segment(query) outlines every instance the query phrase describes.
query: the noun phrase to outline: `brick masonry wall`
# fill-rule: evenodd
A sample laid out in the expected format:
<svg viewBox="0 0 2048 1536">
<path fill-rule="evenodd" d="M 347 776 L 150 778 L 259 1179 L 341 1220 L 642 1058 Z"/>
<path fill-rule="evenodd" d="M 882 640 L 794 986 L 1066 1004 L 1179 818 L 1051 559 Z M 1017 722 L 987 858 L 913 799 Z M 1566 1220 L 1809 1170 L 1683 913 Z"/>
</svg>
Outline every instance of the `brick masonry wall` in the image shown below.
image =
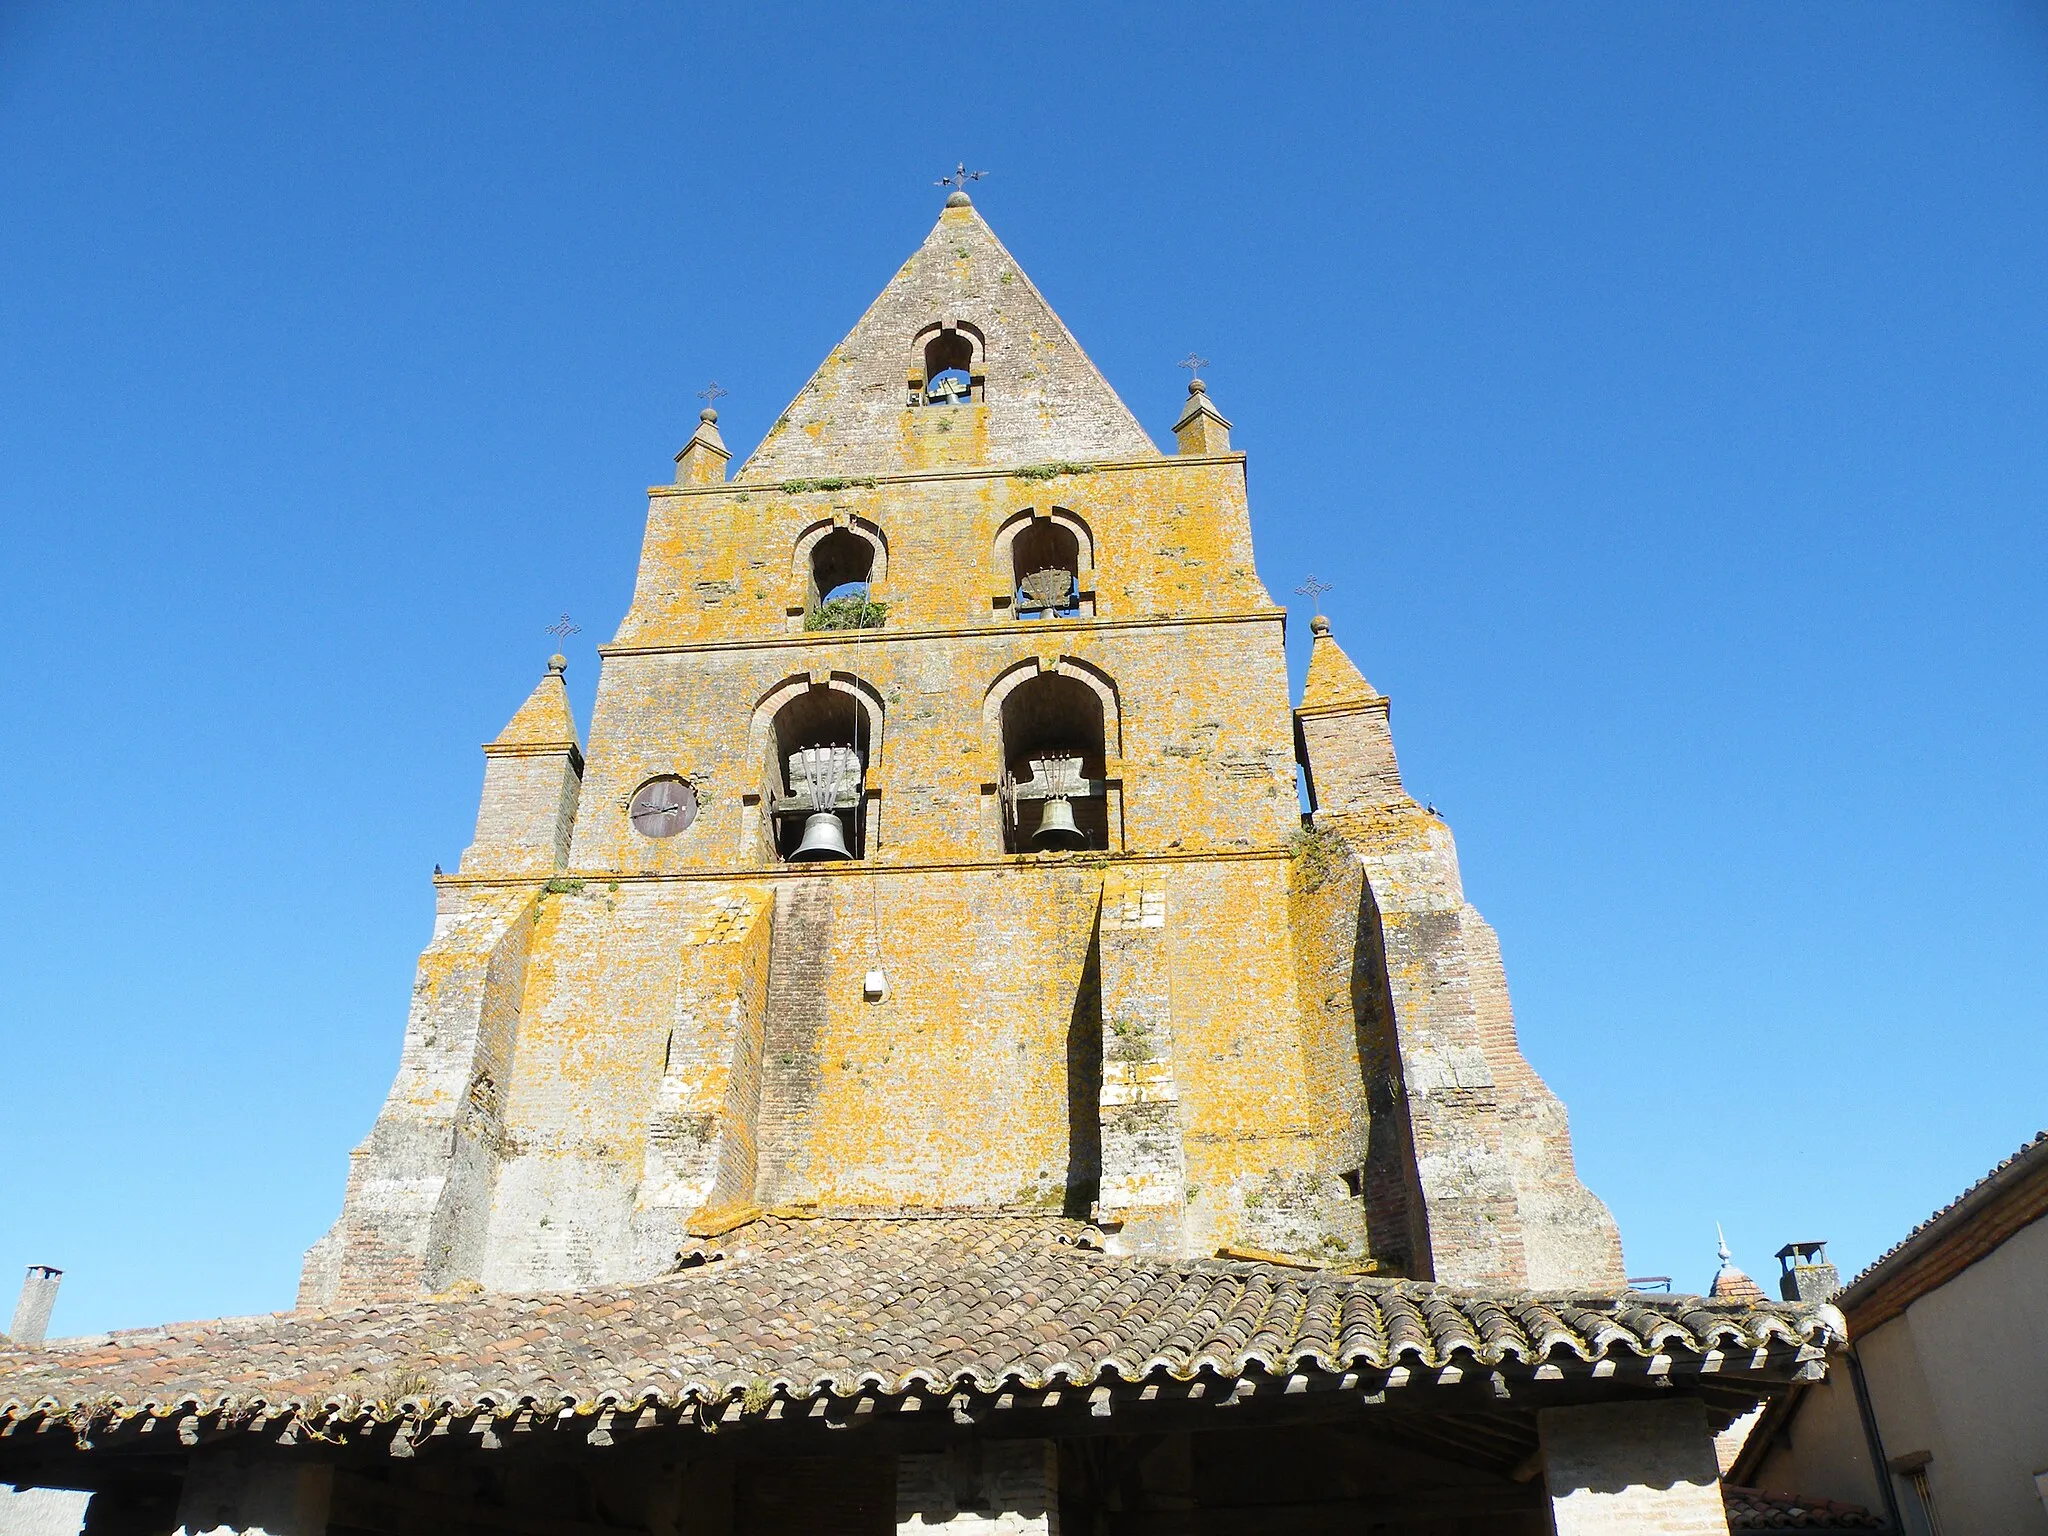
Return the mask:
<svg viewBox="0 0 2048 1536">
<path fill-rule="evenodd" d="M 818 1092 L 821 1085 L 821 1041 L 829 1026 L 832 976 L 834 888 L 823 880 L 780 885 L 776 893 L 774 944 L 770 963 L 757 1141 L 760 1151 L 752 1194 L 769 1205 L 816 1200 L 816 1187 L 809 1176 Z"/>
<path fill-rule="evenodd" d="M 1702 1406 L 1697 1399 L 1676 1398 L 1666 1402 L 1609 1404 L 1544 1410 L 1538 1414 L 1545 1479 L 1558 1536 L 1726 1536 L 1728 1528 L 1715 1457 Z"/>
<path fill-rule="evenodd" d="M 474 838 L 461 860 L 462 872 L 473 875 L 550 874 L 564 866 L 578 803 L 580 776 L 570 754 L 557 751 L 488 749 L 486 776 Z"/>
<path fill-rule="evenodd" d="M 1521 1055 L 1496 933 L 1469 903 L 1460 908 L 1481 1045 L 1494 1076 L 1498 1117 L 1522 1226 L 1527 1285 L 1543 1290 L 1619 1284 L 1625 1273 L 1618 1229 L 1607 1207 L 1578 1180 L 1564 1105 Z"/>
<path fill-rule="evenodd" d="M 1336 812 L 1405 800 L 1389 728 L 1387 699 L 1380 698 L 1360 707 L 1297 712 L 1307 762 L 1311 765 L 1316 804 Z"/>
<path fill-rule="evenodd" d="M 1121 621 L 1264 611 L 1279 615 L 1254 568 L 1243 460 L 1228 456 L 1184 461 L 1172 458 L 1106 461 L 1043 479 L 988 469 L 841 481 L 828 490 L 803 482 L 652 488 L 633 603 L 613 640 L 614 648 L 725 642 L 755 646 L 779 636 L 805 645 L 800 616 L 809 574 L 797 554 L 805 535 L 838 522 L 870 525 L 887 547 L 886 571 L 871 594 L 890 603 L 889 631 L 1013 626 L 1019 623 L 995 598 L 1008 596 L 1013 578 L 1001 533 L 1020 514 L 1058 509 L 1086 529 L 1093 546 L 1094 618 Z M 593 721 L 593 741 L 607 733 Z"/>
<path fill-rule="evenodd" d="M 1402 1111 L 1400 1065 L 1389 1017 L 1373 1005 L 1378 957 L 1369 945 L 1377 926 L 1361 923 L 1361 908 L 1370 901 L 1361 866 L 1341 840 L 1325 834 L 1297 839 L 1289 899 L 1310 1103 L 1323 1149 L 1322 1170 L 1347 1187 L 1329 1197 L 1325 1226 L 1346 1250 L 1374 1260 L 1389 1273 L 1409 1273 L 1417 1254 L 1426 1252 L 1419 1191 L 1411 1190 L 1412 1146 Z"/>
</svg>

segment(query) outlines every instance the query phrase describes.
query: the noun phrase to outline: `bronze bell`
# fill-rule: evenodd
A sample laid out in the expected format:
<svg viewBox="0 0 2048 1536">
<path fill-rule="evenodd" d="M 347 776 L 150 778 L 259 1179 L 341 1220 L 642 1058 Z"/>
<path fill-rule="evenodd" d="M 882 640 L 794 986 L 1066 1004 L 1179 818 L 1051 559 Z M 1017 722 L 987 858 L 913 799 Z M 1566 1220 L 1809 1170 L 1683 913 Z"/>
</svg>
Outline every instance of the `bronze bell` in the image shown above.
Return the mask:
<svg viewBox="0 0 2048 1536">
<path fill-rule="evenodd" d="M 1070 800 L 1064 796 L 1044 800 L 1039 826 L 1032 835 L 1033 847 L 1048 849 L 1074 849 L 1084 847 L 1087 840 L 1076 824 Z"/>
<path fill-rule="evenodd" d="M 831 811 L 814 811 L 807 816 L 800 844 L 790 856 L 790 862 L 805 862 L 849 859 L 853 856 L 846 842 L 843 823 L 838 815 Z"/>
</svg>

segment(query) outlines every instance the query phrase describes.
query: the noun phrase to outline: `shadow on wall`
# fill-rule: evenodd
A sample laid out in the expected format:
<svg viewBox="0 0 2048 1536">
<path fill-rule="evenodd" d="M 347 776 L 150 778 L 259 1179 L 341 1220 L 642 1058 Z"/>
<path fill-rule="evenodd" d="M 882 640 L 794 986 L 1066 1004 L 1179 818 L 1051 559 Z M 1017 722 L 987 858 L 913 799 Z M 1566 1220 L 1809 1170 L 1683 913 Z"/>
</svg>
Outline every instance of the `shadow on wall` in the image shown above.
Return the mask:
<svg viewBox="0 0 2048 1536">
<path fill-rule="evenodd" d="M 1351 998 L 1368 1111 L 1367 1154 L 1358 1192 L 1364 1203 L 1369 1250 L 1385 1269 L 1422 1280 L 1432 1278 L 1427 1240 L 1418 1223 L 1423 1208 L 1396 1042 L 1392 1001 L 1380 911 L 1369 880 L 1361 876 L 1351 980 Z"/>
<path fill-rule="evenodd" d="M 1100 1104 L 1103 1072 L 1103 1039 L 1099 954 L 1100 914 L 1099 906 L 1071 1013 L 1067 1037 L 1069 1144 L 1064 1215 L 1083 1220 L 1090 1219 L 1099 1194 L 1101 1154 Z"/>
</svg>

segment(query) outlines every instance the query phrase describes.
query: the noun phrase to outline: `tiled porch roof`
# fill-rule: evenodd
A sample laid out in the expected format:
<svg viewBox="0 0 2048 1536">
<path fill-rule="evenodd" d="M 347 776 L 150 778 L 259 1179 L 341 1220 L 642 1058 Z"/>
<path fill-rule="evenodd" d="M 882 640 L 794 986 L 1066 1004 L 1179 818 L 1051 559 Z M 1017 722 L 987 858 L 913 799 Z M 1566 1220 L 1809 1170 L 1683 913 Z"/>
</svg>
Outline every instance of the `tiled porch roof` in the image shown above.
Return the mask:
<svg viewBox="0 0 2048 1536">
<path fill-rule="evenodd" d="M 1365 1370 L 1442 1381 L 1482 1367 L 1541 1381 L 1673 1361 L 1785 1359 L 1839 1342 L 1843 1324 L 1833 1308 L 1640 1293 L 1492 1294 L 1261 1263 L 1217 1260 L 1172 1263 L 1107 1256 L 1082 1224 L 1043 1218 L 765 1219 L 698 1246 L 678 1272 L 650 1282 L 540 1295 L 462 1293 L 327 1313 L 285 1313 L 61 1340 L 35 1351 L 0 1349 L 0 1423 L 66 1418 L 81 1426 L 151 1415 L 282 1413 L 324 1422 L 541 1410 L 550 1413 L 915 1393 L 1045 1389 L 1049 1386 Z"/>
</svg>

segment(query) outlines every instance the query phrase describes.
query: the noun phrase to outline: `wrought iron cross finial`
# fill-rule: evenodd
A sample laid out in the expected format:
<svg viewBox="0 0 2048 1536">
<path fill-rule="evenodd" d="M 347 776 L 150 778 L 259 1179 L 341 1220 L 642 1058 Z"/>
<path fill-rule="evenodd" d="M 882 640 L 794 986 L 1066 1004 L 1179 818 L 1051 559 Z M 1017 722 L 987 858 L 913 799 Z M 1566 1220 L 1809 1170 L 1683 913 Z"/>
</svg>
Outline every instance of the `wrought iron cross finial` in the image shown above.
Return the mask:
<svg viewBox="0 0 2048 1536">
<path fill-rule="evenodd" d="M 969 172 L 963 161 L 956 163 L 956 171 L 951 175 L 940 179 L 933 184 L 945 187 L 952 187 L 964 193 L 968 182 L 984 177 L 989 173 L 980 170 Z"/>
<path fill-rule="evenodd" d="M 1320 581 L 1312 573 L 1303 584 L 1295 589 L 1296 594 L 1310 598 L 1316 614 L 1320 617 L 1320 598 L 1334 589 L 1333 585 Z"/>
<path fill-rule="evenodd" d="M 1178 362 L 1176 366 L 1188 369 L 1192 378 L 1199 376 L 1199 371 L 1210 365 L 1210 360 L 1192 351 L 1186 357 Z"/>
<path fill-rule="evenodd" d="M 716 400 L 731 393 L 713 380 L 708 383 L 706 388 L 696 392 L 698 398 L 705 400 L 707 407 L 715 408 Z"/>
<path fill-rule="evenodd" d="M 559 645 L 565 645 L 569 637 L 581 631 L 581 626 L 574 624 L 567 613 L 563 613 L 555 623 L 545 628 L 544 632 L 556 637 Z"/>
</svg>

